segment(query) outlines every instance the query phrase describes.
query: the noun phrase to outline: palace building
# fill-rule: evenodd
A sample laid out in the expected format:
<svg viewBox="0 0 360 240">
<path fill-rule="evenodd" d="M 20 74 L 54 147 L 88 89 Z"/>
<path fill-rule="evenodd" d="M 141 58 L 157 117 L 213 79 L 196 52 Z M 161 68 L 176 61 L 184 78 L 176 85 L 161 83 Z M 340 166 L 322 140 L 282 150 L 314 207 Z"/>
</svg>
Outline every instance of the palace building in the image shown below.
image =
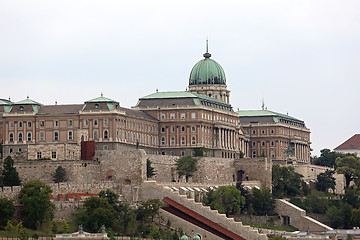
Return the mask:
<svg viewBox="0 0 360 240">
<path fill-rule="evenodd" d="M 28 98 L 19 102 L 12 102 L 8 100 L 0 99 L 0 141 L 2 145 L 1 151 L 3 156 L 11 155 L 16 159 L 34 159 L 47 158 L 60 160 L 65 159 L 80 159 L 82 142 L 94 141 L 96 150 L 116 150 L 130 148 L 136 148 L 143 149 L 150 154 L 173 155 L 177 156 L 194 155 L 197 148 L 201 149 L 208 156 L 233 159 L 243 157 L 253 157 L 264 156 L 277 160 L 287 160 L 290 156 L 300 162 L 309 162 L 310 134 L 303 121 L 268 111 L 244 111 L 234 112 L 229 100 L 230 92 L 227 88 L 225 74 L 222 66 L 211 58 L 211 54 L 206 51 L 204 58 L 194 65 L 190 74 L 188 91 L 157 92 L 140 98 L 137 104 L 131 109 L 121 107 L 117 101 L 102 96 L 86 101 L 82 104 L 62 105 L 44 105 Z"/>
</svg>

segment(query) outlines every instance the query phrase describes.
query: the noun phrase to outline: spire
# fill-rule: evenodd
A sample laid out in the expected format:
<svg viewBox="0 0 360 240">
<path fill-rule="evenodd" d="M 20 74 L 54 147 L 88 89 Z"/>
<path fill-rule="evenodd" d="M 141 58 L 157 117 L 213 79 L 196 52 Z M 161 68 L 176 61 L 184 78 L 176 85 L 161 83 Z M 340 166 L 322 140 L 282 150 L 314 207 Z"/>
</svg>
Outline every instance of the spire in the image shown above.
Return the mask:
<svg viewBox="0 0 360 240">
<path fill-rule="evenodd" d="M 101 92 L 101 97 L 103 97 L 103 92 Z"/>
<path fill-rule="evenodd" d="M 202 55 L 207 59 L 211 57 L 211 55 L 208 51 L 208 38 L 206 41 L 206 53 Z"/>
</svg>

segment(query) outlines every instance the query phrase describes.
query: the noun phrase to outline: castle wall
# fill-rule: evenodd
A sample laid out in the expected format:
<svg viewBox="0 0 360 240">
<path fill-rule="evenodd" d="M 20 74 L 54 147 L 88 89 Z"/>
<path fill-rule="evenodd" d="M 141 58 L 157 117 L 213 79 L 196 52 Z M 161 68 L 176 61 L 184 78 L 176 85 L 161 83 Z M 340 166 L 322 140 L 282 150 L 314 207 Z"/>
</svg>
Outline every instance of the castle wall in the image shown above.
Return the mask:
<svg viewBox="0 0 360 240">
<path fill-rule="evenodd" d="M 261 182 L 261 187 L 265 187 L 271 189 L 272 187 L 272 163 L 271 159 L 265 158 L 243 158 L 239 159 L 235 159 L 234 164 L 236 171 L 243 171 L 243 180 L 246 181 L 256 181 L 256 180 Z"/>
</svg>

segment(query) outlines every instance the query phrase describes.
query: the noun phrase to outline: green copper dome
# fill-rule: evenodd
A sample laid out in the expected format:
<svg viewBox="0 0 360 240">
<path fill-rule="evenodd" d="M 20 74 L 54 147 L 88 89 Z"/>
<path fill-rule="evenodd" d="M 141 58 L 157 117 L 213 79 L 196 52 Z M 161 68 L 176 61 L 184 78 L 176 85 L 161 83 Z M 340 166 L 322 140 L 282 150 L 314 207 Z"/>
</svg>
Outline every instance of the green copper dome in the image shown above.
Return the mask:
<svg viewBox="0 0 360 240">
<path fill-rule="evenodd" d="M 207 52 L 203 55 L 206 59 L 201 60 L 195 64 L 191 71 L 189 81 L 189 85 L 198 85 L 217 84 L 226 85 L 226 80 L 224 71 L 220 64 L 215 61 L 211 59 L 210 60 L 211 54 Z"/>
</svg>

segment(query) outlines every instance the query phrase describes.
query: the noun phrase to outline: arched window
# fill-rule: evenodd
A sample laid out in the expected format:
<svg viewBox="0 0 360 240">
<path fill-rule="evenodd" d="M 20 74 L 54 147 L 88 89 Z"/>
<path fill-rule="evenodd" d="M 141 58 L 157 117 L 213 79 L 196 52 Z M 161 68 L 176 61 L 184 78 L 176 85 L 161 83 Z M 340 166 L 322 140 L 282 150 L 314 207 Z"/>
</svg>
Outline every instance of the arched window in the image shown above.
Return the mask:
<svg viewBox="0 0 360 240">
<path fill-rule="evenodd" d="M 19 141 L 23 141 L 23 134 L 20 132 L 18 137 Z"/>
<path fill-rule="evenodd" d="M 32 134 L 29 132 L 27 135 L 27 141 L 32 141 Z"/>
<path fill-rule="evenodd" d="M 108 139 L 108 130 L 104 130 L 104 139 Z"/>
<path fill-rule="evenodd" d="M 14 141 L 14 135 L 15 134 L 11 133 L 9 135 L 9 141 L 12 142 Z"/>
<path fill-rule="evenodd" d="M 19 124 L 19 128 L 22 128 L 23 124 L 20 120 Z"/>
<path fill-rule="evenodd" d="M 98 138 L 98 130 L 94 130 L 94 134 L 92 135 L 94 135 L 94 139 L 97 140 Z"/>
</svg>

